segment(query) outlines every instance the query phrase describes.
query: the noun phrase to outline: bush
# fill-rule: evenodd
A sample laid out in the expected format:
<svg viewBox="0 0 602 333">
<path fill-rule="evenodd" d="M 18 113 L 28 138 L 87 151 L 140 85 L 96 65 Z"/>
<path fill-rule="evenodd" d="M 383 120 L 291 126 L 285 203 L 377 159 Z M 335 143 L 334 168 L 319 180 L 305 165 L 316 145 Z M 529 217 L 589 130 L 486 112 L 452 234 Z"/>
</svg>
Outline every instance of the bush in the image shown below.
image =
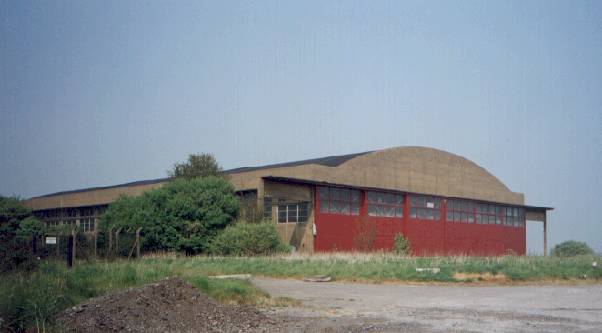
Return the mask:
<svg viewBox="0 0 602 333">
<path fill-rule="evenodd" d="M 29 270 L 36 266 L 31 247 L 31 240 L 32 236 L 39 236 L 42 232 L 42 228 L 40 222 L 31 215 L 31 210 L 22 205 L 20 199 L 0 196 L 0 273 L 18 269 L 16 268 Z"/>
<path fill-rule="evenodd" d="M 399 233 L 395 235 L 394 240 L 394 252 L 400 255 L 410 255 L 411 253 L 411 249 L 410 244 L 406 237 L 403 234 Z"/>
<path fill-rule="evenodd" d="M 228 227 L 224 230 L 213 240 L 211 248 L 212 253 L 218 255 L 244 256 L 255 255 L 266 255 L 291 251 L 290 247 L 282 242 L 279 237 L 274 224 L 267 222 L 255 224 L 241 222 Z"/>
<path fill-rule="evenodd" d="M 594 251 L 584 242 L 580 242 L 571 240 L 560 243 L 553 248 L 551 252 L 552 256 L 563 257 L 569 257 L 583 255 L 594 255 Z"/>
<path fill-rule="evenodd" d="M 222 177 L 211 177 L 175 180 L 160 188 L 147 191 L 138 197 L 122 197 L 110 204 L 102 219 L 101 229 L 106 230 L 110 227 L 123 229 L 132 232 L 141 226 L 142 250 L 184 251 L 188 254 L 194 254 L 208 251 L 209 242 L 221 230 L 231 223 L 237 215 L 239 207 L 239 202 L 230 183 Z"/>
</svg>

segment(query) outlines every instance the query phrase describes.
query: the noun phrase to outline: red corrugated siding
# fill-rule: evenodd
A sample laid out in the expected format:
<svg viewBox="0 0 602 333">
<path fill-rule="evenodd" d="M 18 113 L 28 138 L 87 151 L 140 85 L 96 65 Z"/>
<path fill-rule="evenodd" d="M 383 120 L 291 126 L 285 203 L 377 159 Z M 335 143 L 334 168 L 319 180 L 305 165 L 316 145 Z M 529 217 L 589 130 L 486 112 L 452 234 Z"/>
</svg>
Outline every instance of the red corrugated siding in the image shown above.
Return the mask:
<svg viewBox="0 0 602 333">
<path fill-rule="evenodd" d="M 502 255 L 511 252 L 521 255 L 526 254 L 526 227 L 510 227 L 502 225 L 484 225 L 473 223 L 445 222 L 445 200 L 441 205 L 441 221 L 409 219 L 409 199 L 404 200 L 404 218 L 371 217 L 367 213 L 367 202 L 365 192 L 360 195 L 361 203 L 359 216 L 328 214 L 320 213 L 319 191 L 315 191 L 315 219 L 317 234 L 314 244 L 314 251 L 348 251 L 357 250 L 360 221 L 369 226 L 363 228 L 364 232 L 368 229 L 373 230 L 374 238 L 372 245 L 373 250 L 389 250 L 393 248 L 394 236 L 398 233 L 403 233 L 409 239 L 414 255 L 435 255 L 454 254 L 477 255 Z"/>
</svg>

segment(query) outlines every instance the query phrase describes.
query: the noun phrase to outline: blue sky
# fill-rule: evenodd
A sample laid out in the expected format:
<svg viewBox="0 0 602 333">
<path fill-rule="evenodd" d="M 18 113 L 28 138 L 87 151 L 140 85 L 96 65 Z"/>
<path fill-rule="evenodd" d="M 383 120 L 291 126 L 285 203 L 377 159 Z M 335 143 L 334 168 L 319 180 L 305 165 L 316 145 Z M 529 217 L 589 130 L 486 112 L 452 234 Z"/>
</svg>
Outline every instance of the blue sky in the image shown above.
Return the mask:
<svg viewBox="0 0 602 333">
<path fill-rule="evenodd" d="M 514 191 L 525 193 L 527 204 L 555 206 L 550 216 L 549 237 L 552 244 L 568 239 L 583 240 L 602 252 L 602 218 L 599 212 L 602 190 L 602 3 L 598 1 L 418 1 L 262 2 L 0 1 L 0 194 L 27 197 L 56 191 L 162 177 L 174 162 L 184 160 L 189 153 L 212 152 L 226 169 L 408 145 L 431 146 L 464 156 L 491 171 Z M 540 224 L 528 227 L 528 248 L 533 252 L 541 250 Z"/>
</svg>

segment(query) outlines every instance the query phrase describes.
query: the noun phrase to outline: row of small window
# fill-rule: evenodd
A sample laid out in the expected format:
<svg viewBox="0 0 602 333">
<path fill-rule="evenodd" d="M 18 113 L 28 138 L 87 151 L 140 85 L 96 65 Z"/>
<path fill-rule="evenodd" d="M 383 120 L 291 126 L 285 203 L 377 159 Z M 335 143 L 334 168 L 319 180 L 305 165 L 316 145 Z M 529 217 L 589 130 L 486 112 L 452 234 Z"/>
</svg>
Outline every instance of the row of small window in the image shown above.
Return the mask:
<svg viewBox="0 0 602 333">
<path fill-rule="evenodd" d="M 51 218 L 70 217 L 100 216 L 105 211 L 106 207 L 103 206 L 99 207 L 91 207 L 73 208 L 55 209 L 39 211 L 34 212 L 34 215 L 40 218 L 45 219 Z"/>
<path fill-rule="evenodd" d="M 449 199 L 447 203 L 447 221 L 486 224 L 502 224 L 510 226 L 525 226 L 524 209 L 516 207 L 509 207 L 490 204 L 483 204 L 465 200 Z M 360 197 L 360 192 L 355 190 L 327 187 L 320 187 L 320 212 L 330 214 L 359 215 Z M 378 217 L 403 217 L 405 195 L 371 191 L 367 191 L 368 215 Z M 415 196 L 410 197 L 410 218 L 415 219 L 439 221 L 441 217 L 441 211 L 442 199 L 430 196 Z"/>
<path fill-rule="evenodd" d="M 309 202 L 300 202 L 296 203 L 278 204 L 278 223 L 286 223 L 307 222 L 309 214 Z"/>
<path fill-rule="evenodd" d="M 381 192 L 367 191 L 368 205 L 368 216 L 385 217 L 403 217 L 404 196 L 399 194 L 385 193 Z"/>
<path fill-rule="evenodd" d="M 360 199 L 360 191 L 343 188 L 325 187 L 319 187 L 320 208 L 320 212 L 328 214 L 353 215 L 359 215 Z"/>
<path fill-rule="evenodd" d="M 79 219 L 79 229 L 81 231 L 94 231 L 95 227 L 95 219 L 93 218 L 83 218 Z M 68 225 L 72 227 L 73 227 L 77 226 L 78 220 L 72 219 L 68 219 L 70 220 L 52 220 L 46 221 L 46 225 L 49 226 Z"/>
<path fill-rule="evenodd" d="M 472 223 L 483 224 L 493 224 L 519 227 L 525 225 L 525 213 L 523 208 L 503 206 L 498 205 L 477 203 L 466 200 L 451 199 L 447 201 L 447 221 L 454 222 Z"/>
</svg>

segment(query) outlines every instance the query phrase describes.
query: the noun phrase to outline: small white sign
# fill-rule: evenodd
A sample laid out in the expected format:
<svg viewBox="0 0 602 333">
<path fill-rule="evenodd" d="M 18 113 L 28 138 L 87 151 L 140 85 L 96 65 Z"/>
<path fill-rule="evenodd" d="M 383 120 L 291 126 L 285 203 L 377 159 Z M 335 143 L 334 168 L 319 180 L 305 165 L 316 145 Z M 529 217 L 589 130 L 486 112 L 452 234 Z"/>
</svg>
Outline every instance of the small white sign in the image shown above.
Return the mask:
<svg viewBox="0 0 602 333">
<path fill-rule="evenodd" d="M 46 244 L 56 244 L 57 242 L 57 237 L 46 237 Z"/>
<path fill-rule="evenodd" d="M 434 208 L 434 202 L 427 202 L 426 207 L 429 208 Z"/>
</svg>

